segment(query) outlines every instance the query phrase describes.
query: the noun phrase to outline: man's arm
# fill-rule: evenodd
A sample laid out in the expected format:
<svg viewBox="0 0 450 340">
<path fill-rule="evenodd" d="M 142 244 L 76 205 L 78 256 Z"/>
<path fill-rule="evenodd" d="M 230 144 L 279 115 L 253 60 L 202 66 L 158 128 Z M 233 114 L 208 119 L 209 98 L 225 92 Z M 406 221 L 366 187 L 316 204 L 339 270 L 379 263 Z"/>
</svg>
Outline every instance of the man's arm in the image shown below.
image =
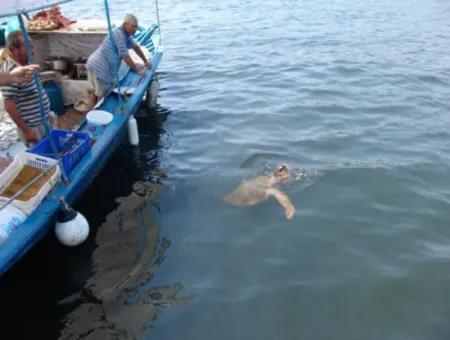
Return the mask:
<svg viewBox="0 0 450 340">
<path fill-rule="evenodd" d="M 12 83 L 15 82 L 14 75 L 8 72 L 0 72 L 0 85 L 7 85 Z"/>
<path fill-rule="evenodd" d="M 142 50 L 138 44 L 135 44 L 133 48 L 133 49 L 140 58 L 141 58 L 145 65 L 147 69 L 150 69 L 151 67 L 151 61 L 147 60 Z"/>
<path fill-rule="evenodd" d="M 129 47 L 134 47 L 135 44 L 131 45 L 131 41 L 130 44 L 127 39 L 124 39 L 124 37 L 121 33 L 120 29 L 114 29 L 113 34 L 114 40 L 117 48 L 117 52 L 120 58 L 134 71 L 139 74 L 140 74 L 142 78 L 144 75 L 143 73 L 139 72 L 139 70 L 134 62 L 129 55 Z"/>
<path fill-rule="evenodd" d="M 38 65 L 28 65 L 24 66 L 15 67 L 12 71 L 8 72 L 0 72 L 0 85 L 6 85 L 14 83 L 24 83 L 30 80 L 34 72 L 38 71 L 40 66 Z"/>
<path fill-rule="evenodd" d="M 4 105 L 6 110 L 14 122 L 22 131 L 27 141 L 32 142 L 36 141 L 37 139 L 36 133 L 28 127 L 28 126 L 23 119 L 17 106 L 14 100 L 12 99 L 5 99 L 4 101 Z"/>
<path fill-rule="evenodd" d="M 142 76 L 142 74 L 141 73 L 132 59 L 129 55 L 127 55 L 122 57 L 125 62 L 130 68 L 131 69 Z"/>
</svg>

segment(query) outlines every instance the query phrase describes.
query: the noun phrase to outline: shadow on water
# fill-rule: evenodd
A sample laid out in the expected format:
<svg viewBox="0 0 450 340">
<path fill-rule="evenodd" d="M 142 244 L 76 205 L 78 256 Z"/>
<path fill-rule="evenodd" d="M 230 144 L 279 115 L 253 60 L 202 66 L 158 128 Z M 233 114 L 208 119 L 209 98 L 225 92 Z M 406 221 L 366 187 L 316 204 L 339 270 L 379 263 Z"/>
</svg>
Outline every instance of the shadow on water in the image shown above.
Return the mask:
<svg viewBox="0 0 450 340">
<path fill-rule="evenodd" d="M 138 148 L 123 146 L 118 149 L 85 194 L 76 203 L 75 208 L 84 214 L 90 223 L 91 232 L 87 241 L 78 247 L 68 248 L 60 245 L 51 231 L 12 269 L 0 281 L 0 298 L 2 302 L 3 318 L 2 339 L 28 339 L 33 338 L 54 339 L 59 338 L 64 339 L 137 338 L 146 323 L 157 315 L 176 295 L 181 288 L 180 284 L 159 288 L 147 288 L 149 281 L 162 262 L 165 250 L 171 245 L 169 240 L 158 240 L 159 218 L 158 196 L 165 190 L 162 182 L 165 176 L 160 167 L 160 156 L 163 151 L 164 123 L 169 112 L 163 108 L 151 112 L 139 112 L 138 118 L 140 137 L 140 144 Z"/>
</svg>

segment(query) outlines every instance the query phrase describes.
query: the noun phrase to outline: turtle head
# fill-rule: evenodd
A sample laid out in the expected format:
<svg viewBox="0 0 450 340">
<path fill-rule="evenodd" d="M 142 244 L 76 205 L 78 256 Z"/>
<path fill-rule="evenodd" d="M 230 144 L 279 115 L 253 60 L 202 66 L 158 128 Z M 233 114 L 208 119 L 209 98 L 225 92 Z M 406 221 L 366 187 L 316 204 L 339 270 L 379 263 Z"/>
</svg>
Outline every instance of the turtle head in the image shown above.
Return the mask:
<svg viewBox="0 0 450 340">
<path fill-rule="evenodd" d="M 273 175 L 278 182 L 282 182 L 289 179 L 290 177 L 290 169 L 288 165 L 286 164 L 281 164 L 277 166 L 277 167 L 273 174 Z"/>
</svg>

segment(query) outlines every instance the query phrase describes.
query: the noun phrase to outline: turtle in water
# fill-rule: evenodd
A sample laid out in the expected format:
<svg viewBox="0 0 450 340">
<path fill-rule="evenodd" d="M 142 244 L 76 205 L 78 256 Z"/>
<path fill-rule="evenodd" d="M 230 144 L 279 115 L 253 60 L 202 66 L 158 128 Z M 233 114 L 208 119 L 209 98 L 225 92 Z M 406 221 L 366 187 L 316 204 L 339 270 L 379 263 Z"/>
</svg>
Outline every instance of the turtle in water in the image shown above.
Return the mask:
<svg viewBox="0 0 450 340">
<path fill-rule="evenodd" d="M 265 201 L 272 196 L 275 197 L 284 209 L 286 218 L 291 220 L 294 215 L 295 208 L 287 195 L 276 188 L 275 186 L 289 179 L 290 175 L 289 167 L 285 164 L 280 164 L 273 173 L 266 175 L 260 176 L 244 181 L 235 189 L 224 197 L 224 200 L 228 203 L 239 206 L 251 206 Z"/>
</svg>

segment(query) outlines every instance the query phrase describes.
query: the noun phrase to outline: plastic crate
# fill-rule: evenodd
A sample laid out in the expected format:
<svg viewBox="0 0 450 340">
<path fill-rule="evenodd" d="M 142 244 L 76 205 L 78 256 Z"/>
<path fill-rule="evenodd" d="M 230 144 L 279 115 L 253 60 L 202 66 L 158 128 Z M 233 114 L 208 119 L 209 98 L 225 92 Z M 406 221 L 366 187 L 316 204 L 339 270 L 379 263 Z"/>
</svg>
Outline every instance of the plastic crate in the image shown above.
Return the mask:
<svg viewBox="0 0 450 340">
<path fill-rule="evenodd" d="M 21 152 L 16 155 L 13 161 L 0 175 L 0 195 L 6 187 L 13 181 L 22 169 L 24 165 L 29 165 L 41 169 L 48 169 L 54 166 L 58 163 L 56 160 L 38 155 L 33 154 L 26 152 Z M 11 203 L 12 205 L 20 210 L 27 215 L 31 214 L 60 179 L 61 171 L 60 167 L 56 166 L 53 174 L 34 196 L 27 200 L 14 199 Z M 0 206 L 11 198 L 0 196 Z"/>
<path fill-rule="evenodd" d="M 86 133 L 67 130 L 51 130 L 51 137 L 55 143 L 58 153 L 61 158 L 61 163 L 66 173 L 69 174 L 82 157 L 90 150 L 91 145 L 89 139 L 89 135 Z M 53 151 L 48 137 L 41 141 L 30 150 L 28 151 L 34 154 L 40 155 L 54 159 L 58 158 L 56 154 Z"/>
</svg>

